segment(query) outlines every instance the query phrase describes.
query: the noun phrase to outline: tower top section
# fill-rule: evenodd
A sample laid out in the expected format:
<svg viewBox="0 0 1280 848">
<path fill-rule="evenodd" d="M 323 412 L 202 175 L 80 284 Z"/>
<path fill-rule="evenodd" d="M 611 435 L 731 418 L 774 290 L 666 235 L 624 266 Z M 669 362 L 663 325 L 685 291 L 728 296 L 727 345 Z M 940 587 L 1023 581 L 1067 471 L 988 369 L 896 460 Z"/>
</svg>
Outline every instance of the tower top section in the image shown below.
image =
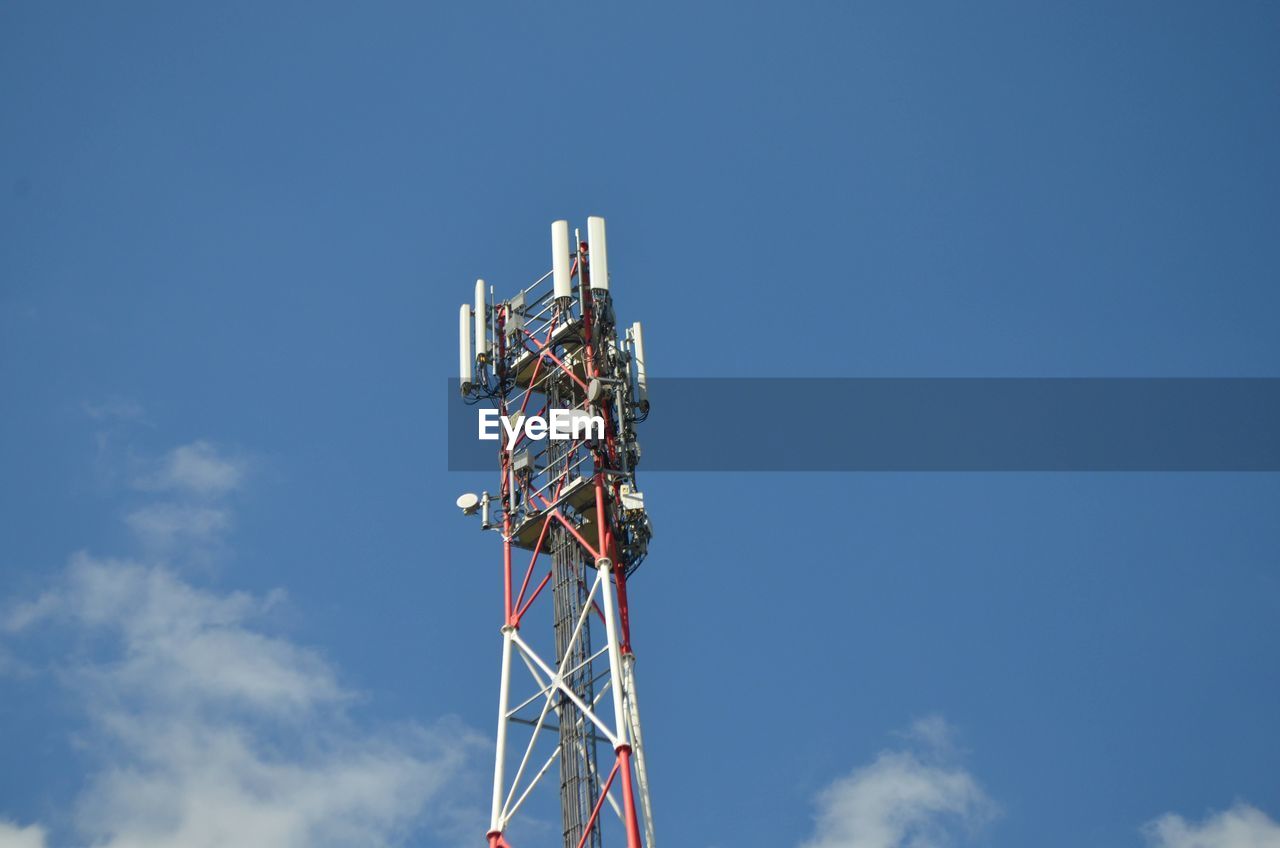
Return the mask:
<svg viewBox="0 0 1280 848">
<path fill-rule="evenodd" d="M 481 497 L 482 524 L 495 528 L 510 518 L 515 546 L 533 550 L 539 541 L 541 518 L 554 509 L 572 517 L 577 532 L 590 539 L 600 529 L 611 543 L 598 552 L 631 573 L 644 557 L 652 531 L 634 475 L 642 454 L 635 428 L 649 413 L 648 376 L 643 330 L 639 322 L 620 326 L 614 313 L 605 218 L 590 216 L 584 233 L 563 219 L 551 223 L 551 268 L 531 283 L 505 297 L 482 279 L 476 281 L 473 302 L 461 305 L 459 324 L 459 383 L 464 400 L 473 405 L 491 405 L 498 413 L 491 433 L 499 448 L 496 465 L 503 470 L 501 497 Z M 572 421 L 575 426 L 568 439 L 557 439 L 556 421 Z M 596 468 L 606 481 L 604 498 L 596 499 Z M 548 419 L 553 426 L 543 439 L 537 438 Z"/>
</svg>

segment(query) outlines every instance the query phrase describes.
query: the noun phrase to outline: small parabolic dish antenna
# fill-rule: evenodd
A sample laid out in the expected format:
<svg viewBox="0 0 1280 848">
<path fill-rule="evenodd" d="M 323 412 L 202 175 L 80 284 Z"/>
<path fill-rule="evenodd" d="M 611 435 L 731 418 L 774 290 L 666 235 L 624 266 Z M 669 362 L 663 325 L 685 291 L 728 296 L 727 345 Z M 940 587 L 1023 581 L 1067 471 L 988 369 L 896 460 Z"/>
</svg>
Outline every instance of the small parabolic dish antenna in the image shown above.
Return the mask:
<svg viewBox="0 0 1280 848">
<path fill-rule="evenodd" d="M 480 497 L 473 493 L 465 493 L 457 498 L 456 503 L 458 507 L 466 515 L 474 514 L 477 510 L 480 504 Z"/>
</svg>

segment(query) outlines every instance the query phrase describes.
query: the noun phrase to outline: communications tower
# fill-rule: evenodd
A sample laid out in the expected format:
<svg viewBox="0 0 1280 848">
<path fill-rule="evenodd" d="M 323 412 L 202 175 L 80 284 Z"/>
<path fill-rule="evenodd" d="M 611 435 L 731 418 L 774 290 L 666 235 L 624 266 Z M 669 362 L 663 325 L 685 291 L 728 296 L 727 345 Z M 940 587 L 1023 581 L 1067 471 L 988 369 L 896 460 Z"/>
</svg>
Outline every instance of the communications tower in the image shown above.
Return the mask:
<svg viewBox="0 0 1280 848">
<path fill-rule="evenodd" d="M 500 302 L 483 280 L 476 281 L 474 302 L 460 307 L 460 389 L 467 403 L 497 410 L 496 460 L 500 476 L 496 494 L 464 495 L 457 502 L 463 513 L 480 515 L 482 529 L 498 531 L 502 540 L 502 642 L 492 806 L 487 835 L 489 848 L 528 848 L 530 838 L 519 814 L 540 784 L 549 792 L 557 769 L 564 848 L 655 846 L 631 644 L 627 582 L 645 557 L 652 530 L 634 474 L 641 454 L 634 427 L 648 416 L 648 387 L 641 325 L 618 326 L 612 305 L 604 218 L 589 217 L 585 241 L 576 229 L 571 247 L 567 220 L 551 224 L 552 270 Z M 547 429 L 559 419 L 574 426 Z"/>
</svg>

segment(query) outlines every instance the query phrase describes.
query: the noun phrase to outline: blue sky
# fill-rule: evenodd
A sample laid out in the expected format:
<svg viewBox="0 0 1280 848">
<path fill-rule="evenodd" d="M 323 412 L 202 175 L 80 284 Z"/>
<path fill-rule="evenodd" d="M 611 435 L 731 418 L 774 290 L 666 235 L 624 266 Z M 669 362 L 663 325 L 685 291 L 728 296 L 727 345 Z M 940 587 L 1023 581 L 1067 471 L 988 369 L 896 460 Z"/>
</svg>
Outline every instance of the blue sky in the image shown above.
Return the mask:
<svg viewBox="0 0 1280 848">
<path fill-rule="evenodd" d="M 1272 3 L 634 5 L 5 4 L 0 10 L 0 419 L 0 846 L 455 845 L 482 840 L 498 661 L 496 551 L 451 504 L 485 479 L 445 471 L 441 382 L 453 372 L 457 309 L 477 275 L 510 289 L 545 271 L 549 221 L 607 215 L 616 304 L 626 320 L 643 319 L 654 374 L 683 376 L 1277 376 L 1280 257 L 1280 13 Z M 656 539 L 631 588 L 657 824 L 666 845 L 831 848 L 945 845 L 1218 848 L 1280 844 L 1279 482 L 1274 474 L 659 474 L 641 475 Z"/>
</svg>

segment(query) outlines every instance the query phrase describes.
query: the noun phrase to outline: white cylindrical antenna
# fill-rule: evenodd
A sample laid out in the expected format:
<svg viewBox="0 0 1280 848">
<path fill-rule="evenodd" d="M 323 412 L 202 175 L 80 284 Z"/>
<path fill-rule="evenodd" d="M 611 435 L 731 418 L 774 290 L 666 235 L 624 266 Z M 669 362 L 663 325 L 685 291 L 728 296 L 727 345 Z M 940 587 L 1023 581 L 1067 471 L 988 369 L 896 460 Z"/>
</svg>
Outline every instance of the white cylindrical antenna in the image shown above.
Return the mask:
<svg viewBox="0 0 1280 848">
<path fill-rule="evenodd" d="M 472 355 L 472 336 L 471 307 L 464 303 L 460 309 L 459 342 L 459 377 L 461 394 L 465 395 L 469 392 L 474 381 L 474 359 Z"/>
<path fill-rule="evenodd" d="M 642 412 L 647 412 L 649 405 L 647 390 L 647 366 L 644 347 L 642 326 L 640 322 L 634 322 L 631 328 L 636 371 L 637 400 Z"/>
<path fill-rule="evenodd" d="M 564 220 L 553 221 L 551 232 L 552 241 L 553 285 L 554 297 L 563 306 L 572 297 L 571 268 L 569 245 L 568 221 Z"/>
<path fill-rule="evenodd" d="M 488 361 L 489 343 L 487 329 L 487 315 L 485 282 L 482 278 L 476 281 L 474 315 L 476 360 L 482 364 Z"/>
<path fill-rule="evenodd" d="M 608 290 L 609 286 L 608 261 L 605 226 L 605 218 L 592 216 L 588 218 L 588 247 L 590 262 L 590 288 Z"/>
</svg>

